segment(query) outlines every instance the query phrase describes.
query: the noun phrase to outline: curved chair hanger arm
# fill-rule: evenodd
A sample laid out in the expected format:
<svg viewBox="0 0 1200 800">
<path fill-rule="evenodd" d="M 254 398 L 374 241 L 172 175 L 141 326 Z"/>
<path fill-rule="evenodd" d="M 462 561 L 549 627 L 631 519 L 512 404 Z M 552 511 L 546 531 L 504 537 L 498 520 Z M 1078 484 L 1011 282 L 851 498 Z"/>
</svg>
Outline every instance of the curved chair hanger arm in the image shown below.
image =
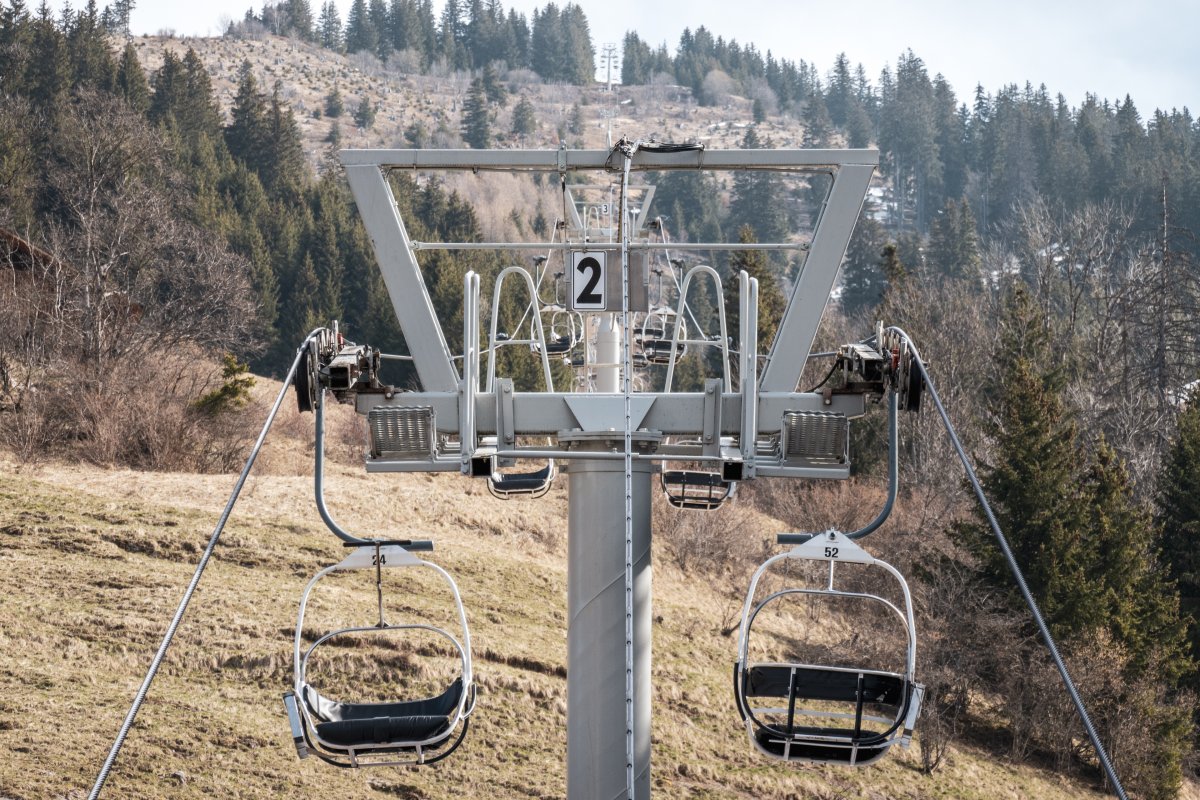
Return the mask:
<svg viewBox="0 0 1200 800">
<path fill-rule="evenodd" d="M 374 544 L 371 540 L 361 538 L 349 533 L 334 520 L 326 504 L 324 493 L 324 461 L 325 421 L 324 417 L 325 401 L 325 390 L 321 388 L 315 406 L 314 489 L 317 508 L 321 519 L 332 533 L 349 545 L 364 546 Z"/>
</svg>

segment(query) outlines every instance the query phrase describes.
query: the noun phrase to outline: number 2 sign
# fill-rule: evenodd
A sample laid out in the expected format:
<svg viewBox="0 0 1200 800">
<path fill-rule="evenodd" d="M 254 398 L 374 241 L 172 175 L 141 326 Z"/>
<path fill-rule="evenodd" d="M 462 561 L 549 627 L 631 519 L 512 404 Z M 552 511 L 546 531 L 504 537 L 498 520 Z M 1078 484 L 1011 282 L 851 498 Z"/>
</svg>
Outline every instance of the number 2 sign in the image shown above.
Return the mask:
<svg viewBox="0 0 1200 800">
<path fill-rule="evenodd" d="M 606 253 L 602 251 L 574 251 L 572 255 L 571 290 L 570 295 L 570 309 L 576 311 L 603 311 L 608 309 L 607 296 Z"/>
</svg>

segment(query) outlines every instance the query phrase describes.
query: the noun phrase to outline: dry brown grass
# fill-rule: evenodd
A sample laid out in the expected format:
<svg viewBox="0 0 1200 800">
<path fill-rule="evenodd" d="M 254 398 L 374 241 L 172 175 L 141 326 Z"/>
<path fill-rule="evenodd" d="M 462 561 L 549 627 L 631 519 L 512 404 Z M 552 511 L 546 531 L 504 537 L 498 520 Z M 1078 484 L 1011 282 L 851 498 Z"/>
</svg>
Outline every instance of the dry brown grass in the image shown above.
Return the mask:
<svg viewBox="0 0 1200 800">
<path fill-rule="evenodd" d="M 434 557 L 458 578 L 472 623 L 481 698 L 474 728 L 460 753 L 428 770 L 339 771 L 294 757 L 279 698 L 290 682 L 290 635 L 297 601 L 307 577 L 341 555 L 311 511 L 310 419 L 289 412 L 268 447 L 268 469 L 251 480 L 108 785 L 108 797 L 563 797 L 565 744 L 565 495 L 558 487 L 540 501 L 494 501 L 479 484 L 455 476 L 368 476 L 346 463 L 353 435 L 349 409 L 337 409 L 331 424 L 331 450 L 344 453 L 328 468 L 329 498 L 335 514 L 348 527 L 392 536 L 433 535 L 440 549 Z M 54 463 L 20 468 L 5 460 L 3 470 L 10 477 L 0 491 L 0 798 L 80 798 L 93 780 L 233 481 L 231 475 L 152 474 Z M 657 797 L 741 798 L 1066 798 L 1100 795 L 1034 769 L 998 761 L 969 747 L 952 748 L 943 771 L 929 777 L 920 773 L 917 751 L 900 753 L 877 768 L 784 767 L 753 754 L 737 722 L 728 685 L 735 638 L 723 633 L 768 532 L 779 527 L 748 508 L 733 507 L 719 516 L 691 513 L 665 523 L 655 557 L 654 784 Z M 681 569 L 677 547 L 697 544 L 665 525 L 718 534 L 729 523 L 741 544 L 732 551 L 726 576 L 691 563 Z M 384 661 L 366 658 L 369 649 L 334 653 L 335 664 L 363 668 L 370 677 L 396 679 L 412 653 L 386 651 Z M 347 602 L 370 606 L 371 591 L 346 589 Z"/>
</svg>

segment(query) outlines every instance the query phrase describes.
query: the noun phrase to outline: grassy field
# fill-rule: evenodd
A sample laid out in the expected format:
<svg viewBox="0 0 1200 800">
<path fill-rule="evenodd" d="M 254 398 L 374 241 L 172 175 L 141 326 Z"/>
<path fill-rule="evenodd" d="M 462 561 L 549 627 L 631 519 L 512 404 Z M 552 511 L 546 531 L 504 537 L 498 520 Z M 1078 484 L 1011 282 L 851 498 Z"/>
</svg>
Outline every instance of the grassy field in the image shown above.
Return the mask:
<svg viewBox="0 0 1200 800">
<path fill-rule="evenodd" d="M 280 697 L 291 682 L 291 638 L 299 596 L 309 576 L 344 553 L 314 513 L 303 441 L 305 420 L 290 419 L 264 457 L 264 472 L 252 477 L 108 783 L 106 797 L 361 798 L 563 797 L 565 790 L 566 648 L 565 491 L 557 488 L 540 501 L 494 501 L 481 484 L 454 476 L 369 476 L 347 462 L 349 434 L 331 437 L 340 462 L 330 466 L 329 503 L 348 528 L 372 534 L 434 537 L 439 550 L 433 557 L 458 579 L 472 627 L 480 696 L 470 735 L 457 755 L 433 767 L 346 771 L 295 758 Z M 0 461 L 6 479 L 0 491 L 0 746 L 0 798 L 84 798 L 99 769 L 225 501 L 233 475 L 146 474 L 62 464 L 25 467 Z M 946 766 L 931 776 L 921 773 L 916 748 L 865 769 L 778 765 L 753 753 L 740 728 L 727 684 L 736 641 L 721 633 L 738 602 L 713 576 L 683 573 L 659 546 L 655 551 L 653 786 L 661 798 L 980 798 L 1079 798 L 1103 796 L 1065 779 L 965 746 L 954 748 Z M 770 523 L 751 519 L 760 528 L 761 539 L 773 533 Z M 369 604 L 366 590 L 345 597 Z"/>
</svg>

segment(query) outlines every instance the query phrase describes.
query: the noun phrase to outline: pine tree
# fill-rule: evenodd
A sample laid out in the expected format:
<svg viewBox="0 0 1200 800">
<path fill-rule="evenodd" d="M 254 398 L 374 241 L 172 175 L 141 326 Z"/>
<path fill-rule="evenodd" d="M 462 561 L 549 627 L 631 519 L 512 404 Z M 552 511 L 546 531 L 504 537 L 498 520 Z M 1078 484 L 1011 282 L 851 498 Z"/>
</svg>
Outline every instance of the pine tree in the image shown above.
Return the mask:
<svg viewBox="0 0 1200 800">
<path fill-rule="evenodd" d="M 734 252 L 730 260 L 730 270 L 728 278 L 724 283 L 726 318 L 729 335 L 741 346 L 739 335 L 740 305 L 738 276 L 741 271 L 746 271 L 750 277 L 758 279 L 758 314 L 757 337 L 759 352 L 767 352 L 771 346 L 787 305 L 787 301 L 780 287 L 777 279 L 764 252 L 759 250 L 739 250 Z M 750 244 L 758 241 L 749 225 L 744 225 L 739 230 L 739 243 Z"/>
<path fill-rule="evenodd" d="M 323 110 L 325 116 L 336 118 L 341 116 L 345 110 L 344 102 L 338 86 L 336 84 L 325 97 Z"/>
<path fill-rule="evenodd" d="M 356 108 L 353 116 L 356 124 L 360 129 L 369 130 L 374 124 L 376 117 L 376 109 L 374 105 L 368 97 L 364 96 L 359 102 Z"/>
<path fill-rule="evenodd" d="M 887 284 L 881 261 L 884 246 L 886 242 L 883 226 L 872 217 L 865 206 L 849 243 L 842 269 L 842 282 L 841 305 L 847 315 L 874 308 L 881 302 Z"/>
<path fill-rule="evenodd" d="M 489 147 L 491 142 L 491 116 L 481 79 L 476 78 L 470 85 L 467 97 L 463 105 L 462 134 L 470 147 L 477 149 L 485 149 Z"/>
<path fill-rule="evenodd" d="M 1193 656 L 1200 663 L 1200 592 L 1200 389 L 1195 389 L 1186 400 L 1186 407 L 1178 416 L 1176 434 L 1162 465 L 1156 499 L 1156 519 L 1161 531 L 1162 560 L 1169 576 L 1178 586 L 1184 610 L 1193 619 L 1190 637 Z"/>
<path fill-rule="evenodd" d="M 374 26 L 365 0 L 354 0 L 347 17 L 345 33 L 345 51 L 351 54 L 362 51 L 374 53 L 378 47 L 379 37 L 378 32 Z"/>
<path fill-rule="evenodd" d="M 122 96 L 132 109 L 141 114 L 146 114 L 150 107 L 150 89 L 144 72 L 141 66 L 135 49 L 132 44 L 126 44 L 123 51 L 116 78 L 116 90 Z"/>
<path fill-rule="evenodd" d="M 513 109 L 512 132 L 521 136 L 530 135 L 536 131 L 537 125 L 534 108 L 527 96 L 523 95 Z"/>
<path fill-rule="evenodd" d="M 344 48 L 344 32 L 336 4 L 333 0 L 327 0 L 322 8 L 317 27 L 317 37 L 320 44 L 326 48 L 338 52 L 342 52 Z"/>
</svg>

